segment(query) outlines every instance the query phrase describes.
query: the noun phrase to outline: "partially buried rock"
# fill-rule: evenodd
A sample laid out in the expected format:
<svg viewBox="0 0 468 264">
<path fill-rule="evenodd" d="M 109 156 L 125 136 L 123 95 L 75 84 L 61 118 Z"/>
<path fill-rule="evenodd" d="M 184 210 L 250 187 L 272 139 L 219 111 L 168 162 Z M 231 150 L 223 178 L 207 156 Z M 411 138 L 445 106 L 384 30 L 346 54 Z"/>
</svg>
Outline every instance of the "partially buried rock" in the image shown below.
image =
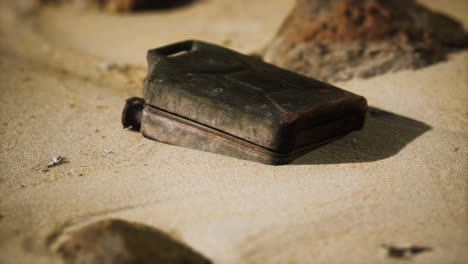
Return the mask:
<svg viewBox="0 0 468 264">
<path fill-rule="evenodd" d="M 72 3 L 74 6 L 82 8 L 85 7 L 96 7 L 104 9 L 111 12 L 128 12 L 144 10 L 155 9 L 166 9 L 175 7 L 191 3 L 194 0 L 98 0 L 100 1 L 92 0 L 39 0 L 45 3 Z"/>
<path fill-rule="evenodd" d="M 155 9 L 166 9 L 175 7 L 181 5 L 188 4 L 194 0 L 105 0 L 105 6 L 107 10 L 114 12 L 125 12 L 142 10 Z"/>
<path fill-rule="evenodd" d="M 64 242 L 60 242 L 56 250 L 62 256 L 66 263 L 81 264 L 130 264 L 137 263 L 141 264 L 158 263 L 211 263 L 208 259 L 196 252 L 188 246 L 176 241 L 165 233 L 151 227 L 140 224 L 127 222 L 122 220 L 105 220 L 90 225 L 69 233 L 63 238 Z"/>
<path fill-rule="evenodd" d="M 445 15 L 433 11 L 419 4 L 414 0 L 396 0 L 392 1 L 376 0 L 297 0 L 295 7 L 284 22 L 276 36 L 265 49 L 263 56 L 265 60 L 291 70 L 325 81 L 335 81 L 346 80 L 356 77 L 366 78 L 391 71 L 420 68 L 445 59 L 449 52 L 463 49 L 468 47 L 468 36 L 460 23 Z"/>
</svg>

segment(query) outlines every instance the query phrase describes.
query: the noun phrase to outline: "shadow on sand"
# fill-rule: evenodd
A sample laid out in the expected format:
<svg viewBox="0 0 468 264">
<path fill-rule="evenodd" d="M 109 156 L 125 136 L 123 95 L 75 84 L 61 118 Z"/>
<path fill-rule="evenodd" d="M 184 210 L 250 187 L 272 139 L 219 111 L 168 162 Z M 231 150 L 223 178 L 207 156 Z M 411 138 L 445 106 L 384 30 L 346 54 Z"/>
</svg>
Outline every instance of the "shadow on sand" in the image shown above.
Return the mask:
<svg viewBox="0 0 468 264">
<path fill-rule="evenodd" d="M 432 128 L 428 125 L 416 120 L 379 109 L 370 107 L 366 118 L 366 122 L 363 129 L 349 134 L 343 138 L 314 150 L 295 160 L 292 164 L 298 165 L 313 164 L 333 164 L 348 163 L 367 162 L 381 160 L 395 155 L 409 143 Z"/>
</svg>

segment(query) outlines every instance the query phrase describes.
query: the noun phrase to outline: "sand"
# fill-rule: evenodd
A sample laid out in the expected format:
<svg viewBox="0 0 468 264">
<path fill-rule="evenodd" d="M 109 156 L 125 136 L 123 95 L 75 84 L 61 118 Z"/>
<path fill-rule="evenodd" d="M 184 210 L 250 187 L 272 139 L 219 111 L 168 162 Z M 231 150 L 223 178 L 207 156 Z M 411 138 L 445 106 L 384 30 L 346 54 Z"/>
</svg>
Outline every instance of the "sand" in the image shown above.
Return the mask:
<svg viewBox="0 0 468 264">
<path fill-rule="evenodd" d="M 215 42 L 247 53 L 260 50 L 273 35 L 292 6 L 293 1 L 204 1 L 178 10 L 118 16 L 56 8 L 39 11 L 20 1 L 3 1 L 0 5 L 0 136 L 0 263 L 61 263 L 44 242 L 47 237 L 65 224 L 71 226 L 108 218 L 120 218 L 153 226 L 165 231 L 217 263 L 401 263 L 386 255 L 382 244 L 426 246 L 432 249 L 412 257 L 410 263 L 468 263 L 468 105 L 468 52 L 460 52 L 450 56 L 448 60 L 416 71 L 402 71 L 364 80 L 359 79 L 335 84 L 348 90 L 366 96 L 371 108 L 365 128 L 314 151 L 287 166 L 269 166 L 204 152 L 166 145 L 145 139 L 139 134 L 121 128 L 120 117 L 125 98 L 142 94 L 139 81 L 144 74 L 146 49 L 183 39 L 194 38 Z M 468 26 L 468 2 L 424 0 L 428 6 L 451 15 Z M 65 156 L 66 162 L 41 173 L 49 158 L 55 155 Z M 104 70 L 107 63 L 131 64 L 126 70 Z"/>
</svg>

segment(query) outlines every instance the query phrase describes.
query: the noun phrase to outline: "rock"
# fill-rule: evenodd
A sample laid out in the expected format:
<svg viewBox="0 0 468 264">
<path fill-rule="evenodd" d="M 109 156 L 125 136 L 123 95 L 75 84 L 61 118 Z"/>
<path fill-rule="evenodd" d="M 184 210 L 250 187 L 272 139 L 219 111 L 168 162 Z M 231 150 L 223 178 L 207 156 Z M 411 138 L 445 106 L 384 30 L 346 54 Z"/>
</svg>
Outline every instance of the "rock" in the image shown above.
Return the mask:
<svg viewBox="0 0 468 264">
<path fill-rule="evenodd" d="M 141 10 L 156 9 L 162 9 L 171 8 L 191 3 L 194 0 L 102 0 L 98 1 L 92 0 L 41 0 L 42 2 L 47 4 L 50 3 L 70 3 L 77 7 L 81 8 L 90 7 L 97 7 L 103 9 L 107 11 L 116 13 L 137 11 Z"/>
<path fill-rule="evenodd" d="M 171 8 L 191 3 L 194 0 L 105 0 L 105 5 L 106 9 L 112 12 L 126 12 L 142 10 L 157 9 L 164 9 Z"/>
<path fill-rule="evenodd" d="M 193 250 L 189 247 L 175 240 L 166 234 L 154 228 L 140 224 L 127 222 L 122 220 L 110 219 L 112 220 L 104 220 L 84 227 L 75 231 L 71 231 L 57 240 L 56 252 L 61 255 L 65 263 L 82 264 L 130 264 L 137 263 L 141 264 L 158 263 L 212 263 L 208 259 Z"/>
<path fill-rule="evenodd" d="M 278 33 L 266 48 L 263 55 L 264 59 L 279 66 L 325 81 L 338 81 L 347 80 L 355 77 L 366 78 L 392 71 L 420 68 L 445 59 L 448 53 L 468 47 L 468 35 L 464 30 L 461 24 L 451 18 L 444 15 L 430 10 L 419 4 L 414 0 L 398 0 L 394 1 L 374 0 L 297 0 L 295 7 L 284 22 Z"/>
</svg>

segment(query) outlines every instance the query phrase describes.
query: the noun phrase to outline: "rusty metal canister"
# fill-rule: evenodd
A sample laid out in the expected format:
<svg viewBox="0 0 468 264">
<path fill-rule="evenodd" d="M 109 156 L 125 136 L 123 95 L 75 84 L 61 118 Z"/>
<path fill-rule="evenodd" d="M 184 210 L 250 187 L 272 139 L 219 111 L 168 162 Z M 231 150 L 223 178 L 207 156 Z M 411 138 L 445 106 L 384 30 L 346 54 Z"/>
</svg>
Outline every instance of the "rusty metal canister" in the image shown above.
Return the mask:
<svg viewBox="0 0 468 264">
<path fill-rule="evenodd" d="M 226 48 L 200 41 L 189 40 L 153 49 L 148 51 L 148 73 L 144 83 L 144 98 L 131 98 L 127 100 L 122 119 L 124 127 L 132 127 L 148 138 L 166 143 L 268 164 L 285 164 L 311 150 L 363 127 L 367 103 L 365 98 L 320 81 L 309 78 L 267 63 L 258 58 L 242 54 Z"/>
</svg>

